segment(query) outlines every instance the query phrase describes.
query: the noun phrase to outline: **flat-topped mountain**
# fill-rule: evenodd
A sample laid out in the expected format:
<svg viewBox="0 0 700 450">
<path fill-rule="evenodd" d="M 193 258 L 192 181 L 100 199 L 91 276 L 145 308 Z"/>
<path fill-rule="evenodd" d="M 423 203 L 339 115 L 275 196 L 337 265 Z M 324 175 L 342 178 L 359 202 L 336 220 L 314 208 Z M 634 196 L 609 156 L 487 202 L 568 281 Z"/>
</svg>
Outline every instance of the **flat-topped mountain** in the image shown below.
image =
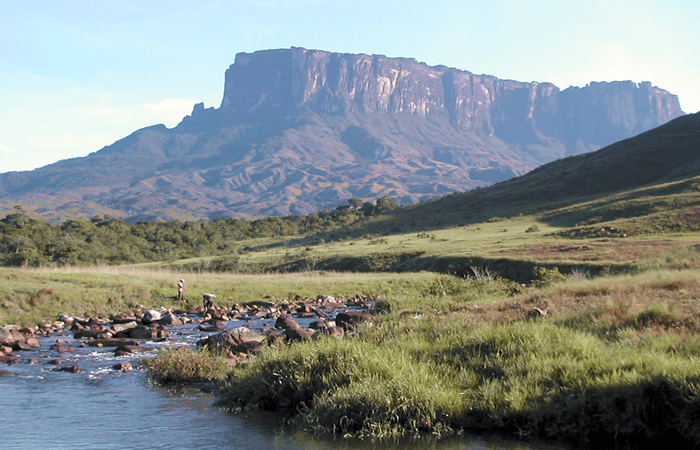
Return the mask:
<svg viewBox="0 0 700 450">
<path fill-rule="evenodd" d="M 293 48 L 239 54 L 226 72 L 223 100 L 219 108 L 206 108 L 201 103 L 172 130 L 161 125 L 145 128 L 88 156 L 63 161 L 32 171 L 0 174 L 0 203 L 8 205 L 19 203 L 53 221 L 76 215 L 88 216 L 105 214 L 130 219 L 193 219 L 303 214 L 344 204 L 350 198 L 370 200 L 387 195 L 402 203 L 416 202 L 505 180 L 562 157 L 591 151 L 658 126 L 682 114 L 677 97 L 646 82 L 638 84 L 628 81 L 597 83 L 561 90 L 552 84 L 506 80 L 442 66 L 431 67 L 412 59 L 358 54 L 342 54 Z"/>
</svg>

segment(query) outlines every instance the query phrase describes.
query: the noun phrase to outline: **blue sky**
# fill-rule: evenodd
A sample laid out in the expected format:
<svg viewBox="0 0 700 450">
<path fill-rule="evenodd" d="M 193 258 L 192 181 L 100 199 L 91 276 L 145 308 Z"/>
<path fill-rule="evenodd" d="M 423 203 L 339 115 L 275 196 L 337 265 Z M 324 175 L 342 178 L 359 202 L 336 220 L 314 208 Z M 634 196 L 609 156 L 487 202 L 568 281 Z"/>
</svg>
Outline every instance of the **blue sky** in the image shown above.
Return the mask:
<svg viewBox="0 0 700 450">
<path fill-rule="evenodd" d="M 551 82 L 560 87 L 583 86 L 592 81 L 648 81 L 679 96 L 684 112 L 697 112 L 700 108 L 700 89 L 697 80 L 700 69 L 700 26 L 700 1 L 593 0 L 571 1 L 371 0 L 160 1 L 109 0 L 73 1 L 6 1 L 0 12 L 0 172 L 28 170 L 68 158 L 87 155 L 141 128 L 160 123 L 173 128 L 199 101 L 217 108 L 221 102 L 225 70 L 232 64 L 236 53 L 295 46 L 336 52 L 381 54 L 392 57 L 411 57 L 431 65 L 444 65 L 504 79 Z"/>
</svg>

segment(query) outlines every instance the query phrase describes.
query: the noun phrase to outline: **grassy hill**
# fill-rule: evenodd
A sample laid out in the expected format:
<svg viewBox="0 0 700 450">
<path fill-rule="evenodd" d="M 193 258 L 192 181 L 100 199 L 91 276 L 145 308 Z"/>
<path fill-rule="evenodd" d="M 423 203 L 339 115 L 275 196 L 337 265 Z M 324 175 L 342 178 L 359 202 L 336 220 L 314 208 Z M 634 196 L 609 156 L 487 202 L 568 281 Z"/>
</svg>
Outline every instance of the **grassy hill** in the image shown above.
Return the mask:
<svg viewBox="0 0 700 450">
<path fill-rule="evenodd" d="M 591 153 L 564 158 L 542 166 L 522 176 L 489 187 L 447 197 L 396 212 L 397 223 L 422 227 L 437 228 L 449 225 L 473 223 L 495 217 L 511 217 L 518 214 L 548 213 L 543 218 L 555 218 L 562 224 L 576 224 L 588 215 L 579 210 L 567 220 L 566 214 L 553 214 L 553 210 L 589 202 L 606 203 L 609 209 L 631 197 L 645 196 L 649 198 L 670 195 L 693 194 L 700 186 L 696 178 L 700 173 L 700 112 L 679 118 L 657 128 Z M 634 212 L 622 206 L 613 217 L 648 214 L 651 210 L 638 207 Z M 602 215 L 597 212 L 591 217 Z M 622 191 L 630 192 L 623 196 Z"/>
</svg>

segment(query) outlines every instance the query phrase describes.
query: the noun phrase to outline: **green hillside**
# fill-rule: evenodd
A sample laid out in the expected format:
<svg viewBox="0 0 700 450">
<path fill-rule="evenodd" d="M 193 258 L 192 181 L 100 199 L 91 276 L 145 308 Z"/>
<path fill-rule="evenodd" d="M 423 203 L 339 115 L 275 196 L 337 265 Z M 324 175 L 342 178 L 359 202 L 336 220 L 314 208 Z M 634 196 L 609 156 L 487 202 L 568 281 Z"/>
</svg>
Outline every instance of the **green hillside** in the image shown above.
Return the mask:
<svg viewBox="0 0 700 450">
<path fill-rule="evenodd" d="M 435 228 L 448 225 L 473 223 L 495 217 L 511 217 L 518 214 L 540 213 L 591 201 L 606 203 L 616 203 L 632 196 L 645 195 L 651 197 L 697 192 L 699 184 L 694 178 L 700 175 L 700 112 L 679 118 L 657 128 L 591 153 L 564 158 L 545 165 L 519 177 L 489 187 L 447 197 L 401 210 L 397 214 L 398 223 Z M 556 218 L 561 222 L 571 225 L 580 221 L 581 214 L 574 215 L 575 221 L 567 220 L 563 214 L 549 214 L 543 217 Z M 641 215 L 651 212 L 640 207 L 637 212 L 619 211 L 623 215 Z M 604 198 L 624 191 L 637 192 L 637 194 L 619 195 L 606 200 Z M 684 183 L 670 185 L 666 182 L 688 180 Z M 650 188 L 642 191 L 636 190 L 645 187 Z"/>
</svg>

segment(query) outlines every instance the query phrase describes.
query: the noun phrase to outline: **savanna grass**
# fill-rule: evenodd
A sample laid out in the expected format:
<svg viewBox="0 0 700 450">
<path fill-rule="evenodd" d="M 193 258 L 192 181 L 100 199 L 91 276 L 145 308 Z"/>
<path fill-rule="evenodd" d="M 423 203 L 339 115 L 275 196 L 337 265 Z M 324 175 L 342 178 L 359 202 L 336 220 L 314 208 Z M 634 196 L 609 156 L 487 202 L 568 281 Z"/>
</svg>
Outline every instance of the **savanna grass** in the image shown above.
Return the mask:
<svg viewBox="0 0 700 450">
<path fill-rule="evenodd" d="M 540 437 L 576 443 L 634 447 L 652 442 L 659 443 L 670 436 L 685 443 L 697 442 L 700 431 L 695 419 L 700 409 L 700 356 L 698 339 L 666 326 L 675 313 L 669 303 L 659 303 L 654 294 L 666 292 L 695 296 L 693 277 L 689 273 L 662 274 L 562 284 L 538 292 L 542 297 L 571 295 L 580 300 L 620 293 L 650 297 L 633 308 L 618 308 L 609 298 L 598 304 L 605 310 L 597 317 L 613 316 L 605 334 L 599 328 L 573 322 L 562 301 L 550 315 L 507 320 L 495 325 L 471 317 L 480 315 L 470 308 L 463 309 L 461 319 L 448 312 L 411 316 L 420 318 L 401 319 L 398 310 L 419 300 L 389 298 L 394 313 L 383 316 L 376 326 L 358 329 L 351 339 L 340 341 L 330 339 L 273 350 L 234 374 L 227 382 L 221 402 L 232 409 L 286 409 L 293 417 L 293 421 L 311 430 L 358 436 L 393 437 L 431 433 L 443 435 L 463 430 L 503 433 L 523 437 Z M 475 306 L 487 308 L 523 301 L 534 292 L 511 299 L 482 301 Z"/>
<path fill-rule="evenodd" d="M 156 358 L 143 360 L 152 379 L 162 384 L 189 382 L 203 382 L 222 381 L 231 369 L 229 362 L 226 358 L 213 354 L 204 349 L 199 351 L 186 347 L 175 347 L 160 351 Z"/>
</svg>

